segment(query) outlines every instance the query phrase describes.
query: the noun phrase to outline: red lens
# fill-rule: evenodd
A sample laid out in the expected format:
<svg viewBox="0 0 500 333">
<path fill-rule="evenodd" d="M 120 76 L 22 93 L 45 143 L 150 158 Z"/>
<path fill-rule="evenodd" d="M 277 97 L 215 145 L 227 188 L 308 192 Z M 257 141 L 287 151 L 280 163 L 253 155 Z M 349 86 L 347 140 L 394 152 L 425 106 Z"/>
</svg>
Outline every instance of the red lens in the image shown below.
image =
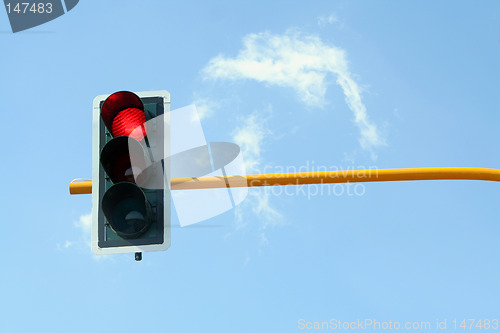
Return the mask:
<svg viewBox="0 0 500 333">
<path fill-rule="evenodd" d="M 136 108 L 127 108 L 127 109 L 120 111 L 115 117 L 112 122 L 112 126 L 111 130 L 113 137 L 122 136 L 129 136 L 139 141 L 143 139 L 146 134 L 145 124 L 146 120 L 145 116 L 144 111 Z"/>
<path fill-rule="evenodd" d="M 109 96 L 104 102 L 101 109 L 101 116 L 106 126 L 114 137 L 121 136 L 129 136 L 141 141 L 146 134 L 144 106 L 140 98 L 134 93 L 127 91 L 120 91 Z"/>
</svg>

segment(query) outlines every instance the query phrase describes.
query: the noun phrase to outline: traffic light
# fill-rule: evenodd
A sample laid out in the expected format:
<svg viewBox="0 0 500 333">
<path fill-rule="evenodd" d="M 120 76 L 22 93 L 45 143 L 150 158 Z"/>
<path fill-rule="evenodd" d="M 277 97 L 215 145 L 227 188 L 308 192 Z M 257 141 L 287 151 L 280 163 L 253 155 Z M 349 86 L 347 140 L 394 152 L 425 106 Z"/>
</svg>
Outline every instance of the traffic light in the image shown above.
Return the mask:
<svg viewBox="0 0 500 333">
<path fill-rule="evenodd" d="M 97 254 L 127 253 L 136 252 L 136 260 L 140 260 L 142 252 L 167 250 L 170 245 L 170 212 L 169 163 L 165 156 L 169 156 L 170 142 L 169 128 L 170 94 L 166 91 L 157 91 L 134 93 L 127 91 L 121 91 L 110 95 L 102 95 L 95 97 L 93 105 L 92 212 L 92 251 Z"/>
</svg>

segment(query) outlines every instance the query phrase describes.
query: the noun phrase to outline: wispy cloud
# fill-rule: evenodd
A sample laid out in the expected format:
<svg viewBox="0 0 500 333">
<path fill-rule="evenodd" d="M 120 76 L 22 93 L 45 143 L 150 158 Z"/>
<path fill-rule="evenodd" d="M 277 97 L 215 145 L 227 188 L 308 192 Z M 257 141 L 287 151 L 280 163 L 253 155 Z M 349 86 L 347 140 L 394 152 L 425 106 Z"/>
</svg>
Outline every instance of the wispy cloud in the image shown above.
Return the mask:
<svg viewBox="0 0 500 333">
<path fill-rule="evenodd" d="M 263 147 L 266 140 L 272 133 L 267 126 L 267 119 L 272 112 L 272 108 L 270 105 L 265 112 L 255 112 L 241 119 L 241 124 L 233 133 L 233 141 L 241 147 L 247 173 L 251 174 L 259 170 L 262 162 Z M 247 197 L 245 201 L 237 207 L 235 211 L 237 228 L 242 228 L 247 226 L 247 217 L 250 212 L 255 217 L 261 221 L 258 228 L 261 240 L 266 239 L 265 232 L 268 228 L 283 224 L 283 215 L 270 203 L 270 194 L 260 189 L 250 189 Z"/>
<path fill-rule="evenodd" d="M 84 236 L 89 236 L 91 232 L 92 218 L 92 214 L 91 213 L 80 216 L 79 220 L 74 223 L 75 226 L 81 230 Z"/>
<path fill-rule="evenodd" d="M 202 97 L 196 94 L 195 94 L 193 99 L 193 103 L 191 103 L 196 105 L 196 107 L 197 113 L 200 120 L 203 119 L 208 118 L 214 115 L 215 111 L 219 106 L 219 103 L 217 102 L 213 99 Z"/>
<path fill-rule="evenodd" d="M 67 240 L 63 243 L 65 244 L 59 244 L 61 243 L 56 244 L 58 250 L 66 249 L 74 245 L 72 241 Z"/>
<path fill-rule="evenodd" d="M 242 80 L 250 79 L 267 84 L 291 88 L 295 90 L 299 99 L 306 105 L 316 107 L 323 107 L 327 104 L 325 97 L 328 85 L 327 76 L 332 74 L 336 79 L 337 84 L 342 88 L 347 105 L 354 115 L 354 121 L 360 132 L 359 142 L 362 148 L 374 154 L 374 148 L 385 144 L 375 124 L 369 119 L 366 108 L 361 99 L 361 89 L 354 79 L 349 69 L 346 53 L 343 49 L 330 45 L 325 44 L 318 36 L 304 34 L 294 31 L 289 31 L 282 35 L 276 35 L 266 32 L 250 34 L 244 37 L 243 42 L 244 46 L 235 58 L 219 55 L 209 61 L 208 65 L 201 71 L 206 79 Z"/>
<path fill-rule="evenodd" d="M 92 214 L 90 213 L 86 214 L 80 216 L 78 220 L 73 223 L 76 228 L 79 229 L 80 237 L 76 240 L 71 241 L 67 239 L 64 244 L 57 244 L 58 249 L 69 249 L 71 248 L 80 251 L 86 252 L 91 250 L 91 236 Z"/>
<path fill-rule="evenodd" d="M 339 21 L 339 20 L 335 13 L 333 13 L 328 16 L 322 16 L 318 17 L 318 25 L 320 26 L 324 26 L 328 24 L 338 23 Z"/>
<path fill-rule="evenodd" d="M 265 138 L 271 134 L 266 125 L 268 119 L 263 115 L 255 112 L 241 119 L 242 124 L 233 132 L 233 141 L 240 146 L 244 158 L 245 168 L 248 173 L 253 173 L 258 170 L 258 167 L 262 160 L 261 153 L 262 155 L 262 148 Z"/>
<path fill-rule="evenodd" d="M 74 225 L 80 232 L 80 238 L 76 241 L 66 241 L 65 247 L 67 248 L 72 247 L 83 253 L 90 253 L 94 260 L 113 260 L 113 256 L 107 256 L 95 255 L 91 250 L 91 241 L 92 219 L 92 213 L 88 213 L 80 216 L 78 221 L 74 221 Z"/>
</svg>

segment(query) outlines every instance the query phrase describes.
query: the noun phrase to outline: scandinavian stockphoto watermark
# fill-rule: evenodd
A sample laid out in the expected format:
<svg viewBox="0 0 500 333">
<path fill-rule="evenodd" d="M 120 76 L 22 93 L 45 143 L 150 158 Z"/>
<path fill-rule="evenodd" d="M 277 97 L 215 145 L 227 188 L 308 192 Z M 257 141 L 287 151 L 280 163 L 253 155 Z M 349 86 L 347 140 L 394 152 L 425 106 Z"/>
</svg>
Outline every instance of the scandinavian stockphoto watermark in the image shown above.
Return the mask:
<svg viewBox="0 0 500 333">
<path fill-rule="evenodd" d="M 345 196 L 352 197 L 354 196 L 359 197 L 365 195 L 366 191 L 364 184 L 347 182 L 339 184 L 300 184 L 297 180 L 297 184 L 290 183 L 285 186 L 272 185 L 263 187 L 266 195 L 281 196 L 286 196 L 290 197 L 295 196 L 303 196 L 310 200 L 314 197 L 323 196 L 333 196 L 338 197 Z"/>
<path fill-rule="evenodd" d="M 29 29 L 51 21 L 63 15 L 73 9 L 78 4 L 79 0 L 28 0 L 4 0 L 4 3 L 11 27 L 13 33 Z"/>
<path fill-rule="evenodd" d="M 366 194 L 366 188 L 363 183 L 350 181 L 348 180 L 353 178 L 361 181 L 378 178 L 378 166 L 346 165 L 319 165 L 313 160 L 306 162 L 299 166 L 285 166 L 267 165 L 261 168 L 254 168 L 254 172 L 258 174 L 269 175 L 269 179 L 275 174 L 286 174 L 293 180 L 287 183 L 287 186 L 273 185 L 269 181 L 269 186 L 264 186 L 263 190 L 267 195 L 282 196 L 305 196 L 309 200 L 314 197 L 323 196 L 333 196 L 338 197 L 342 196 L 355 197 L 359 197 Z M 303 183 L 305 179 L 312 176 L 319 176 L 321 175 L 325 178 L 317 183 Z M 266 185 L 266 179 L 262 183 Z"/>
<path fill-rule="evenodd" d="M 136 129 L 142 131 L 143 127 L 157 131 L 148 131 L 149 148 L 144 141 L 138 142 L 134 139 L 129 140 L 128 152 L 131 159 L 131 169 L 138 186 L 149 189 L 164 189 L 172 184 L 171 180 L 175 179 L 177 186 L 185 182 L 196 182 L 200 178 L 206 177 L 223 181 L 221 186 L 175 191 L 171 193 L 181 227 L 200 222 L 230 210 L 242 202 L 248 194 L 248 187 L 252 187 L 251 175 L 247 177 L 244 159 L 241 149 L 237 144 L 229 142 L 207 142 L 194 104 L 172 111 L 164 115 L 151 119 Z M 257 175 L 262 179 L 259 185 L 268 195 L 281 196 L 304 196 L 309 199 L 319 196 L 343 196 L 356 197 L 363 196 L 366 192 L 365 186 L 359 182 L 378 177 L 378 167 L 353 166 L 318 165 L 313 161 L 307 161 L 300 166 L 287 166 L 267 165 L 260 168 L 252 168 L 252 173 Z M 161 134 L 166 130 L 171 141 L 165 145 L 154 143 L 165 138 Z M 165 174 L 147 172 L 150 170 L 161 169 L 161 161 L 165 161 Z M 169 151 L 165 151 L 162 147 L 170 147 Z M 280 175 L 286 175 L 284 182 Z"/>
</svg>

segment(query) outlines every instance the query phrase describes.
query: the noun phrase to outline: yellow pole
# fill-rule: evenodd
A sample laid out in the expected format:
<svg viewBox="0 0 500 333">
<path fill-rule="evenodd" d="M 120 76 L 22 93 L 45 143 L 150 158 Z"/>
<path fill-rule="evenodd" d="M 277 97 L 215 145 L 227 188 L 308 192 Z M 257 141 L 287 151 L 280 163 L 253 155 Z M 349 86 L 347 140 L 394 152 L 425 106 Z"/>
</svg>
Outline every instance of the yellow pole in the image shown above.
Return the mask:
<svg viewBox="0 0 500 333">
<path fill-rule="evenodd" d="M 469 180 L 500 181 L 500 169 L 456 167 L 442 167 L 440 168 L 418 168 L 396 169 L 379 169 L 357 170 L 313 172 L 275 174 L 264 174 L 240 176 L 214 177 L 186 178 L 179 178 L 171 179 L 171 190 L 204 189 L 214 188 L 235 187 L 276 186 L 310 184 L 318 184 L 362 182 L 402 181 L 425 180 Z M 92 182 L 70 182 L 70 194 L 90 194 L 92 191 Z"/>
</svg>

